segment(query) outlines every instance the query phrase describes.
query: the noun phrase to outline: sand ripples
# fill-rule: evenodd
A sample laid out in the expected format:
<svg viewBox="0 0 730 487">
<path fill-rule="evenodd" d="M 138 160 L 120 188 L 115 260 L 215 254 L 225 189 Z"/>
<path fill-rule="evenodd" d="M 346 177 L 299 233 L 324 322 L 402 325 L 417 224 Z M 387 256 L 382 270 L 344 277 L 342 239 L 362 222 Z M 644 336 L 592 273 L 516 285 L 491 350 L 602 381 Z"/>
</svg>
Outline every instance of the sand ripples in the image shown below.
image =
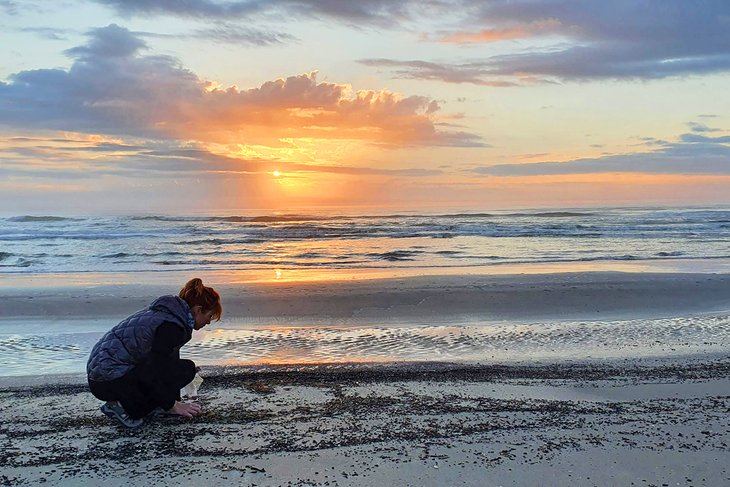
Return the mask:
<svg viewBox="0 0 730 487">
<path fill-rule="evenodd" d="M 548 360 L 653 356 L 683 354 L 710 353 L 726 350 L 730 342 L 730 316 L 705 316 L 653 320 L 569 321 L 549 323 L 458 325 L 344 328 L 317 328 L 301 327 L 269 329 L 227 329 L 202 332 L 185 350 L 194 359 L 227 363 L 384 361 L 397 360 L 452 360 L 485 361 Z"/>
<path fill-rule="evenodd" d="M 730 348 L 730 315 L 656 319 L 595 321 L 562 321 L 524 324 L 504 323 L 445 325 L 274 327 L 238 328 L 231 324 L 225 328 L 199 331 L 192 341 L 183 348 L 183 355 L 201 364 L 310 363 L 321 362 L 396 361 L 457 361 L 502 362 L 541 360 L 575 360 L 597 358 L 650 357 L 725 352 Z M 89 351 L 102 332 L 93 332 L 57 334 L 0 334 L 0 369 L 7 375 L 77 372 L 83 371 Z"/>
</svg>

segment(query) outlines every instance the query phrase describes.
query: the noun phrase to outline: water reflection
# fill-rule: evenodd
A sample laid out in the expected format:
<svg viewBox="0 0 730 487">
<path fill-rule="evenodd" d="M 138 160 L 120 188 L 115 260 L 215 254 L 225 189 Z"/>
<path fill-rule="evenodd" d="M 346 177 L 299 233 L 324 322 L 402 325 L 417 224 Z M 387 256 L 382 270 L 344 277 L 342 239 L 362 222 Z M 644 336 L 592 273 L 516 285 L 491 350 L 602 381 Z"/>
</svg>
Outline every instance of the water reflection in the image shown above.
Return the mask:
<svg viewBox="0 0 730 487">
<path fill-rule="evenodd" d="M 246 364 L 293 364 L 401 361 L 464 361 L 488 363 L 540 360 L 556 361 L 595 358 L 628 358 L 716 353 L 725 353 L 730 347 L 730 314 L 687 317 L 583 322 L 579 321 L 536 322 L 531 324 L 497 323 L 446 325 L 365 326 L 355 327 L 331 326 L 281 326 L 204 329 L 195 334 L 192 341 L 183 348 L 181 355 L 192 359 L 201 365 Z M 30 326 L 27 333 L 18 330 L 0 335 L 0 375 L 32 375 L 58 373 L 82 373 L 90 350 L 104 330 L 58 334 L 38 333 Z"/>
</svg>

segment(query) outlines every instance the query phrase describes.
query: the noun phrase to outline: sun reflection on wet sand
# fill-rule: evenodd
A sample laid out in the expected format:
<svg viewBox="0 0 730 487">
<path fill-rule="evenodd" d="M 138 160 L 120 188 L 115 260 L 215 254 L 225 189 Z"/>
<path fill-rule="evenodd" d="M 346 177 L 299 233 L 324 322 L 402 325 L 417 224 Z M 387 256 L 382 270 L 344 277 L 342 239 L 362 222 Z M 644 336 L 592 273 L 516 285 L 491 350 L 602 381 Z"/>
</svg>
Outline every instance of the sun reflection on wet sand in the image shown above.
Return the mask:
<svg viewBox="0 0 730 487">
<path fill-rule="evenodd" d="M 533 323 L 485 323 L 393 326 L 287 326 L 283 325 L 204 329 L 199 331 L 181 351 L 182 356 L 193 360 L 200 365 L 242 365 L 433 361 L 499 363 L 542 361 L 580 361 L 593 359 L 671 357 L 724 353 L 730 348 L 730 313 L 649 319 L 590 321 L 537 321 Z M 103 332 L 97 323 L 87 328 L 56 335 L 33 329 L 28 333 L 13 333 L 0 336 L 0 367 L 6 375 L 82 372 L 90 349 Z"/>
<path fill-rule="evenodd" d="M 418 277 L 427 276 L 487 276 L 529 274 L 549 274 L 581 272 L 692 273 L 715 273 L 730 272 L 730 260 L 725 261 L 716 259 L 683 261 L 670 259 L 647 261 L 607 261 L 551 263 L 531 263 L 465 266 L 461 267 L 398 267 L 336 269 L 302 268 L 292 269 L 279 266 L 264 269 L 177 271 L 104 273 L 98 272 L 23 274 L 15 274 L 6 279 L 0 279 L 0 289 L 26 289 L 103 286 L 126 286 L 133 285 L 168 286 L 172 283 L 178 285 L 193 275 L 202 278 L 206 283 L 214 286 L 282 282 L 292 283 L 327 282 Z"/>
<path fill-rule="evenodd" d="M 217 364 L 282 364 L 441 360 L 464 361 L 508 362 L 524 360 L 577 360 L 596 358 L 646 357 L 698 353 L 713 353 L 724 350 L 730 343 L 730 314 L 712 316 L 602 321 L 563 321 L 529 324 L 508 323 L 460 325 L 448 325 L 340 327 L 313 327 L 279 326 L 251 329 L 223 329 L 200 332 L 184 350 L 185 354 L 202 363 Z"/>
</svg>

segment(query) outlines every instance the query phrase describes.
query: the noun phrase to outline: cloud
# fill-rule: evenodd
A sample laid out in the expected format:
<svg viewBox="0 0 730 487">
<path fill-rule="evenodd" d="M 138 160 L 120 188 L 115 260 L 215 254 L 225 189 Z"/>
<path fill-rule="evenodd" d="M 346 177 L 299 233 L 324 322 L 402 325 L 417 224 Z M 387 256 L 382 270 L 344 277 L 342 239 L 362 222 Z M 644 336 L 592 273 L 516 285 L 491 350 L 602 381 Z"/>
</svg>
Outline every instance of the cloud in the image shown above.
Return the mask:
<svg viewBox="0 0 730 487">
<path fill-rule="evenodd" d="M 479 62 L 460 64 L 439 63 L 416 60 L 400 61 L 381 58 L 377 59 L 361 59 L 356 62 L 368 66 L 376 67 L 395 68 L 393 73 L 396 78 L 440 81 L 457 84 L 466 83 L 484 86 L 503 87 L 514 87 L 531 81 L 525 77 L 513 80 L 500 79 L 494 76 L 492 70 L 488 64 Z"/>
<path fill-rule="evenodd" d="M 415 168 L 404 168 L 398 169 L 344 166 L 321 164 L 305 164 L 278 160 L 274 161 L 264 160 L 245 160 L 233 157 L 217 154 L 201 149 L 183 149 L 176 151 L 152 152 L 147 154 L 166 158 L 173 157 L 183 158 L 192 161 L 197 161 L 200 165 L 198 169 L 202 167 L 212 172 L 226 172 L 269 173 L 275 168 L 284 174 L 321 173 L 356 175 L 403 176 L 416 177 L 424 177 L 441 175 L 444 171 L 431 169 Z"/>
<path fill-rule="evenodd" d="M 296 37 L 287 33 L 250 27 L 245 27 L 223 22 L 216 22 L 215 26 L 195 29 L 187 33 L 174 34 L 143 31 L 137 31 L 131 32 L 141 47 L 147 47 L 142 39 L 148 38 L 159 39 L 193 39 L 217 43 L 221 43 L 254 46 L 258 47 L 279 45 L 289 42 L 299 41 Z M 52 40 L 67 40 L 69 34 L 79 35 L 82 33 L 71 29 L 62 29 L 50 27 L 20 27 L 14 29 L 15 31 L 34 34 L 42 38 Z M 68 52 L 72 57 L 91 46 L 82 46 Z M 126 43 L 124 28 L 120 34 L 120 40 Z M 113 46 L 115 41 L 111 34 L 105 35 Z"/>
<path fill-rule="evenodd" d="M 730 68 L 730 5 L 726 0 L 666 0 L 654 2 L 631 0 L 615 0 L 608 2 L 593 2 L 582 0 L 431 0 L 423 1 L 363 0 L 356 2 L 332 0 L 190 0 L 178 2 L 167 0 L 95 0 L 127 16 L 170 15 L 229 22 L 256 19 L 327 19 L 353 26 L 399 27 L 411 22 L 415 25 L 458 25 L 454 30 L 423 34 L 423 40 L 464 45 L 510 41 L 515 43 L 520 52 L 489 57 L 471 62 L 438 63 L 427 60 L 380 59 L 366 60 L 365 64 L 394 68 L 396 77 L 493 86 L 607 79 L 658 79 L 677 76 L 727 72 Z M 289 40 L 284 34 L 274 33 L 237 31 L 230 27 L 212 27 L 208 33 L 219 41 L 270 45 Z"/>
<path fill-rule="evenodd" d="M 423 39 L 449 43 L 490 43 L 507 40 L 528 39 L 536 41 L 529 47 L 525 41 L 517 45 L 523 52 L 493 56 L 471 63 L 440 65 L 436 71 L 424 61 L 380 60 L 379 65 L 406 69 L 395 73 L 397 77 L 488 84 L 498 79 L 519 83 L 541 81 L 580 81 L 606 79 L 658 79 L 677 76 L 727 72 L 730 68 L 730 2 L 723 0 L 705 0 L 694 2 L 682 0 L 666 0 L 659 2 L 616 0 L 609 2 L 591 2 L 580 0 L 528 0 L 483 2 L 462 0 L 463 7 L 476 21 L 465 21 L 462 29 L 436 35 L 425 35 Z"/>
<path fill-rule="evenodd" d="M 703 144 L 707 144 L 711 146 L 730 143 L 730 136 L 724 136 L 710 137 L 693 133 L 689 134 L 684 134 L 680 136 L 680 140 L 685 143 Z M 701 147 L 707 147 L 706 145 Z"/>
<path fill-rule="evenodd" d="M 264 46 L 274 46 L 298 40 L 295 36 L 285 33 L 248 27 L 243 27 L 227 23 L 217 23 L 213 27 L 198 29 L 186 34 L 164 34 L 152 32 L 144 32 L 138 31 L 133 34 L 144 38 L 187 39 L 197 39 L 212 42 L 263 47 Z"/>
<path fill-rule="evenodd" d="M 223 24 L 213 27 L 204 29 L 200 29 L 194 32 L 193 36 L 197 38 L 217 42 L 244 45 L 263 46 L 276 45 L 296 40 L 295 36 L 286 33 L 267 31 L 250 28 L 244 28 L 228 24 Z"/>
<path fill-rule="evenodd" d="M 23 32 L 35 34 L 40 37 L 45 39 L 54 40 L 67 40 L 67 34 L 72 31 L 69 29 L 63 29 L 48 27 L 23 27 L 16 30 Z"/>
<path fill-rule="evenodd" d="M 522 24 L 513 25 L 508 27 L 492 28 L 484 29 L 474 32 L 459 31 L 444 33 L 434 36 L 425 35 L 422 39 L 442 42 L 459 44 L 486 43 L 534 37 L 550 34 L 560 33 L 561 29 L 561 23 L 555 19 L 544 19 Z"/>
<path fill-rule="evenodd" d="M 706 124 L 695 122 L 688 122 L 687 124 L 693 132 L 717 132 L 722 130 L 718 128 L 713 128 L 706 125 Z"/>
<path fill-rule="evenodd" d="M 115 176 L 155 178 L 176 177 L 196 177 L 237 174 L 268 175 L 275 169 L 283 173 L 286 177 L 299 177 L 307 174 L 320 173 L 362 176 L 425 177 L 442 175 L 444 171 L 414 167 L 406 168 L 391 168 L 357 167 L 329 164 L 292 162 L 280 159 L 244 158 L 216 153 L 200 145 L 182 144 L 175 141 L 146 141 L 125 143 L 96 137 L 86 140 L 77 137 L 68 139 L 48 138 L 11 137 L 0 141 L 0 157 L 4 163 L 0 166 L 0 176 L 32 176 L 44 178 L 85 179 L 107 175 Z M 101 153 L 104 157 L 96 157 Z"/>
<path fill-rule="evenodd" d="M 392 147 L 415 146 L 484 146 L 479 136 L 461 131 L 443 131 L 435 125 L 440 107 L 436 101 L 424 96 L 404 96 L 388 91 L 361 90 L 353 93 L 349 85 L 318 81 L 316 72 L 269 81 L 256 88 L 219 87 L 214 83 L 202 80 L 173 57 L 141 54 L 147 49 L 146 43 L 125 28 L 113 24 L 90 32 L 88 44 L 64 51 L 75 60 L 69 69 L 42 69 L 19 72 L 11 76 L 9 83 L 0 83 L 0 122 L 17 127 L 168 139 L 177 139 L 227 143 L 271 143 L 281 138 L 311 138 L 360 140 Z"/>
<path fill-rule="evenodd" d="M 367 0 L 351 1 L 329 0 L 250 0 L 228 1 L 202 0 L 171 1 L 166 0 L 95 0 L 99 3 L 110 6 L 123 16 L 158 15 L 168 15 L 197 18 L 224 19 L 248 18 L 258 15 L 280 14 L 289 17 L 328 18 L 343 21 L 347 23 L 366 24 L 378 26 L 393 26 L 399 22 L 413 17 L 414 11 L 432 8 L 443 7 L 445 2 L 436 0 L 432 1 L 418 1 Z"/>
<path fill-rule="evenodd" d="M 0 0 L 0 9 L 5 11 L 6 14 L 11 15 L 17 15 L 18 11 L 18 3 L 14 1 L 10 0 Z"/>
<path fill-rule="evenodd" d="M 90 32 L 90 40 L 88 44 L 72 48 L 65 51 L 69 56 L 77 58 L 82 62 L 93 62 L 98 59 L 104 59 L 115 58 L 120 59 L 129 58 L 133 56 L 139 51 L 147 48 L 146 43 L 131 33 L 126 29 L 115 24 L 112 24 L 106 27 L 95 29 Z"/>
<path fill-rule="evenodd" d="M 631 154 L 613 155 L 597 158 L 587 158 L 564 162 L 546 162 L 523 164 L 503 164 L 473 168 L 472 172 L 482 175 L 501 176 L 523 176 L 601 173 L 620 173 L 687 174 L 701 175 L 705 174 L 730 175 L 730 136 L 710 137 L 693 133 L 681 135 L 678 141 L 671 143 L 652 140 L 654 146 L 661 145 L 659 149 L 647 152 Z"/>
</svg>

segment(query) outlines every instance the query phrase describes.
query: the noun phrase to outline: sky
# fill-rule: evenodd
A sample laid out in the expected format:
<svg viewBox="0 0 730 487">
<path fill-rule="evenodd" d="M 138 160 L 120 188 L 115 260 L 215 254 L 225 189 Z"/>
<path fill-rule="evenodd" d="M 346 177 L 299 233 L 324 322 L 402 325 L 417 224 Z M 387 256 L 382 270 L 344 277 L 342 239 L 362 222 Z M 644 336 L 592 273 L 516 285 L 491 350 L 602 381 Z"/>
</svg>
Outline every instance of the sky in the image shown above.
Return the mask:
<svg viewBox="0 0 730 487">
<path fill-rule="evenodd" d="M 240 213 L 264 209 L 284 212 L 307 207 L 351 212 L 366 208 L 415 210 L 640 206 L 724 205 L 730 203 L 730 8 L 728 0 L 362 0 L 355 2 L 335 0 L 0 0 L 0 214 L 145 214 Z"/>
</svg>

